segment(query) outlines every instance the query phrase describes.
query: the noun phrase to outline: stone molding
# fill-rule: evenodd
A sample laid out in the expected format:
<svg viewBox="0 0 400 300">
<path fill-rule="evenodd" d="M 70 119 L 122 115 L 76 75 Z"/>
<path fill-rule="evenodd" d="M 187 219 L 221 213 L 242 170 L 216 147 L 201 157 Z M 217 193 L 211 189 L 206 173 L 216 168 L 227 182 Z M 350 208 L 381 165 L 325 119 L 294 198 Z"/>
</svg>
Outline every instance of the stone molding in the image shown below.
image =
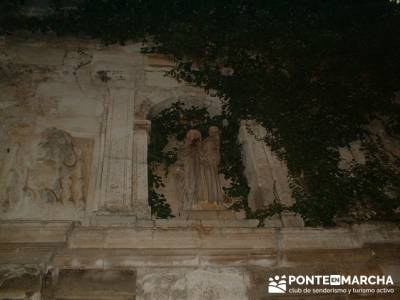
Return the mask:
<svg viewBox="0 0 400 300">
<path fill-rule="evenodd" d="M 257 281 L 258 275 L 263 278 L 270 273 L 281 272 L 288 274 L 311 274 L 329 269 L 333 272 L 345 272 L 357 270 L 360 274 L 382 272 L 396 276 L 398 264 L 400 245 L 400 230 L 395 224 L 385 223 L 356 225 L 346 228 L 270 227 L 261 228 L 247 227 L 251 224 L 241 223 L 236 227 L 206 225 L 196 221 L 178 222 L 170 222 L 166 220 L 138 220 L 133 225 L 85 226 L 71 222 L 39 222 L 27 221 L 0 221 L 0 266 L 9 272 L 17 268 L 16 278 L 6 284 L 11 290 L 5 293 L 0 288 L 0 297 L 18 297 L 28 290 L 44 296 L 66 296 L 62 289 L 63 280 L 61 274 L 75 274 L 74 278 L 86 273 L 95 274 L 93 285 L 103 284 L 103 280 L 131 272 L 130 282 L 135 281 L 135 274 L 138 274 L 136 286 L 142 288 L 141 280 L 162 270 L 174 274 L 180 270 L 185 274 L 191 270 L 208 270 L 213 267 L 218 274 L 228 269 L 241 270 L 246 274 L 251 274 L 252 282 L 261 288 L 266 283 Z M 122 285 L 108 299 L 121 295 L 127 285 Z M 30 285 L 24 290 L 20 280 L 28 280 Z M 78 287 L 81 295 L 90 296 L 83 287 Z M 40 277 L 28 277 L 30 270 L 34 270 Z M 37 282 L 40 278 L 45 288 L 31 284 Z M 18 273 L 20 268 L 27 269 L 23 276 Z M 129 290 L 127 296 L 136 294 L 134 290 Z M 48 280 L 54 281 L 50 287 L 46 287 Z"/>
<path fill-rule="evenodd" d="M 235 227 L 219 226 L 209 224 L 205 221 L 197 222 L 193 221 L 179 222 L 175 225 L 161 220 L 148 220 L 129 225 L 101 226 L 82 226 L 79 222 L 5 221 L 0 222 L 0 246 L 12 244 L 38 245 L 51 244 L 65 244 L 64 248 L 79 249 L 91 248 L 108 249 L 190 249 L 194 248 L 205 249 L 227 249 L 227 251 L 234 249 L 285 249 L 289 250 L 308 249 L 356 249 L 372 243 L 400 243 L 400 229 L 393 223 L 376 223 L 357 225 L 346 228 L 336 228 L 328 229 L 324 228 L 292 227 L 283 228 L 277 227 L 251 228 L 252 223 L 243 222 Z"/>
</svg>

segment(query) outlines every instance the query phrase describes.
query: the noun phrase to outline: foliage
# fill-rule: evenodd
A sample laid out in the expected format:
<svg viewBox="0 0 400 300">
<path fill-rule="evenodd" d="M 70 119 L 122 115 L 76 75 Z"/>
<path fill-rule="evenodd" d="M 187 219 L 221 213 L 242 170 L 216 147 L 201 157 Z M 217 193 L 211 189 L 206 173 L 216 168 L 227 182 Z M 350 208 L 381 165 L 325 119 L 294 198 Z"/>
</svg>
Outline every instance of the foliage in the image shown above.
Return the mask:
<svg viewBox="0 0 400 300">
<path fill-rule="evenodd" d="M 152 209 L 153 214 L 160 218 L 172 217 L 170 208 L 166 201 L 165 196 L 157 192 L 157 188 L 164 187 L 161 176 L 155 175 L 157 169 L 160 165 L 164 165 L 167 175 L 169 166 L 175 163 L 177 159 L 177 148 L 167 149 L 166 148 L 170 139 L 173 138 L 180 142 L 184 140 L 187 133 L 190 129 L 195 129 L 199 130 L 204 138 L 208 136 L 208 128 L 212 125 L 218 126 L 221 130 L 221 145 L 220 152 L 221 156 L 220 171 L 225 177 L 231 181 L 231 186 L 225 189 L 225 193 L 229 196 L 236 199 L 240 199 L 233 208 L 237 210 L 242 209 L 249 211 L 247 203 L 247 195 L 249 191 L 246 180 L 243 175 L 243 165 L 241 159 L 241 147 L 237 140 L 239 126 L 223 126 L 223 120 L 226 115 L 218 116 L 211 116 L 206 108 L 190 107 L 185 107 L 183 103 L 178 101 L 162 111 L 152 119 L 152 127 L 148 154 L 149 176 L 149 199 Z"/>
<path fill-rule="evenodd" d="M 272 203 L 265 207 L 259 208 L 254 211 L 254 212 L 250 210 L 247 217 L 251 218 L 258 219 L 259 223 L 258 227 L 264 227 L 265 225 L 264 223 L 266 219 L 276 215 L 281 216 L 282 213 L 286 211 L 293 211 L 293 207 L 288 207 L 282 204 L 279 197 L 278 193 L 276 189 L 276 183 L 274 180 L 273 187 L 273 192 L 274 198 Z"/>
<path fill-rule="evenodd" d="M 99 38 L 108 43 L 150 38 L 153 46 L 145 50 L 172 54 L 179 64 L 169 75 L 202 87 L 224 99 L 225 110 L 234 128 L 238 119 L 255 119 L 267 128 L 269 134 L 265 140 L 288 164 L 293 195 L 296 200 L 294 210 L 302 214 L 308 225 L 333 225 L 335 220 L 365 209 L 371 212 L 359 219 L 394 219 L 399 206 L 398 157 L 387 157 L 386 150 L 369 124 L 377 118 L 384 124 L 388 133 L 397 138 L 400 134 L 400 106 L 394 97 L 400 86 L 400 6 L 386 0 L 297 0 L 248 1 L 244 0 L 198 1 L 174 0 L 169 1 L 153 0 L 146 1 L 134 0 L 83 0 L 74 11 L 55 6 L 55 14 L 35 19 L 9 14 L 1 18 L 0 32 L 9 32 L 16 29 L 40 30 Z M 366 163 L 354 162 L 350 169 L 340 169 L 339 148 L 349 146 L 355 140 L 363 141 Z M 236 192 L 242 193 L 240 184 Z"/>
</svg>

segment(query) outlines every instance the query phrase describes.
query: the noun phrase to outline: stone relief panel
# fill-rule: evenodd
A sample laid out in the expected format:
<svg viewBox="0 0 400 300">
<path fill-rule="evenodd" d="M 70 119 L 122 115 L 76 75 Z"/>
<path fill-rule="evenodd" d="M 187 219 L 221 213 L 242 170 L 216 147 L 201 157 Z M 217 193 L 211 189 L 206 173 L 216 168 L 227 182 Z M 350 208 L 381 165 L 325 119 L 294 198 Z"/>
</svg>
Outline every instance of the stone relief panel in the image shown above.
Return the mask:
<svg viewBox="0 0 400 300">
<path fill-rule="evenodd" d="M 37 300 L 41 299 L 40 297 L 41 281 L 41 273 L 38 267 L 33 266 L 29 266 L 7 265 L 8 264 L 0 266 L 0 299 L 28 299 Z"/>
<path fill-rule="evenodd" d="M 42 296 L 42 300 L 67 299 L 135 299 L 136 285 L 136 272 L 133 270 L 85 270 L 80 269 L 76 270 L 60 270 L 56 277 L 52 273 L 47 273 L 43 281 Z"/>
<path fill-rule="evenodd" d="M 1 190 L 0 198 L 1 212 L 4 218 L 47 219 L 76 219 L 83 215 L 89 182 L 89 174 L 93 143 L 92 139 L 75 138 L 65 131 L 52 127 L 43 130 L 40 136 L 33 135 L 29 138 L 25 137 L 20 139 L 8 139 L 6 145 L 2 152 L 0 170 L 2 177 L 0 182 Z"/>
<path fill-rule="evenodd" d="M 0 109 L 0 117 L 2 121 L 0 124 L 0 214 L 8 211 L 14 208 L 17 203 L 23 196 L 23 187 L 26 176 L 26 168 L 22 167 L 24 161 L 30 161 L 32 152 L 29 145 L 29 137 L 33 136 L 33 132 L 32 125 L 34 121 L 34 117 L 26 113 L 25 108 L 12 105 Z"/>
<path fill-rule="evenodd" d="M 243 300 L 248 299 L 248 290 L 250 283 L 248 276 L 245 272 L 239 269 L 227 268 L 182 269 L 178 268 L 172 269 L 166 268 L 158 269 L 138 270 L 137 287 L 137 299 L 144 300 L 184 300 L 188 299 L 197 300 L 219 300 L 217 299 Z"/>
<path fill-rule="evenodd" d="M 78 146 L 78 142 L 73 140 L 72 136 L 65 131 L 55 128 L 49 128 L 44 130 L 41 141 L 38 146 L 39 146 L 38 156 L 32 168 L 29 173 L 25 189 L 27 193 L 31 193 L 31 198 L 35 200 L 39 199 L 48 203 L 72 201 L 75 205 L 85 201 L 84 157 L 83 150 Z M 34 176 L 36 174 L 41 176 Z"/>
</svg>

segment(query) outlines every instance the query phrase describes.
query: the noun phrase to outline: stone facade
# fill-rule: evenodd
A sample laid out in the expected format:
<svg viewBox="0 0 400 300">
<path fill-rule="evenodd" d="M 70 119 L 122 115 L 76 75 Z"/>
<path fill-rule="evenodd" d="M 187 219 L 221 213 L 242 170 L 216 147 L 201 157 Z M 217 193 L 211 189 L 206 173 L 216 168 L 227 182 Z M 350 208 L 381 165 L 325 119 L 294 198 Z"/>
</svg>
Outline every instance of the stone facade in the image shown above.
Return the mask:
<svg viewBox="0 0 400 300">
<path fill-rule="evenodd" d="M 195 218 L 156 219 L 152 217 L 148 201 L 147 147 L 152 117 L 176 101 L 205 108 L 212 114 L 220 114 L 221 102 L 202 91 L 163 75 L 174 64 L 167 56 L 145 55 L 140 52 L 141 45 L 105 46 L 95 41 L 23 36 L 11 36 L 1 40 L 0 49 L 0 221 L 0 299 L 266 299 L 399 299 L 400 271 L 400 229 L 392 224 L 368 224 L 328 229 L 305 228 L 299 215 L 285 215 L 267 220 L 264 228 L 257 228 L 258 221 L 235 216 L 224 218 L 221 212 L 201 213 Z M 246 120 L 243 124 L 238 138 L 243 145 L 243 158 L 251 191 L 249 200 L 253 209 L 272 203 L 276 196 L 285 206 L 293 203 L 287 181 L 287 167 L 257 137 L 266 134 L 259 125 Z M 306 295 L 274 295 L 267 292 L 267 278 L 278 274 L 329 274 L 392 275 L 396 292 L 383 295 L 342 294 Z M 169 199 L 177 200 L 179 191 L 169 191 Z M 257 135 L 249 134 L 248 127 Z"/>
</svg>

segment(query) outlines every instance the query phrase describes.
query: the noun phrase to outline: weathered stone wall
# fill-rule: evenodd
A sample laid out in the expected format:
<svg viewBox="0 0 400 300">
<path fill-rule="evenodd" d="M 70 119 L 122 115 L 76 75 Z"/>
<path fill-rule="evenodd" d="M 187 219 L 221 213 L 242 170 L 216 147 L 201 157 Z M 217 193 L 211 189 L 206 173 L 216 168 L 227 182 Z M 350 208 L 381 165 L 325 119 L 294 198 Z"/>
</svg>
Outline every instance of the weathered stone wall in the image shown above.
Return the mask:
<svg viewBox="0 0 400 300">
<path fill-rule="evenodd" d="M 1 42 L 0 70 L 1 78 L 0 114 L 2 119 L 0 134 L 1 209 L 0 214 L 3 219 L 77 220 L 88 223 L 93 214 L 105 216 L 116 212 L 134 217 L 151 218 L 147 202 L 147 146 L 150 124 L 147 120 L 149 113 L 156 113 L 176 101 L 183 100 L 191 105 L 206 106 L 218 112 L 219 101 L 208 96 L 200 89 L 192 88 L 163 75 L 173 63 L 163 56 L 140 54 L 141 44 L 107 47 L 94 41 L 15 36 L 4 38 Z"/>
<path fill-rule="evenodd" d="M 282 274 L 390 274 L 395 281 L 396 293 L 382 297 L 375 295 L 325 295 L 303 296 L 310 299 L 399 299 L 400 272 L 400 230 L 394 224 L 368 224 L 330 229 L 304 228 L 300 217 L 289 215 L 267 220 L 264 228 L 257 228 L 258 220 L 212 218 L 159 220 L 151 218 L 147 195 L 147 145 L 152 116 L 179 100 L 191 105 L 206 107 L 213 115 L 220 112 L 220 101 L 197 89 L 163 75 L 174 63 L 163 55 L 141 55 L 139 44 L 106 46 L 94 41 L 19 35 L 0 39 L 0 299 L 278 299 L 304 299 L 299 295 L 275 296 L 267 293 L 267 277 Z M 240 133 L 247 176 L 252 189 L 250 202 L 253 208 L 272 203 L 275 191 L 284 204 L 292 204 L 286 177 L 286 168 L 265 145 L 249 135 L 244 123 Z M 249 124 L 262 136 L 263 130 L 254 124 Z"/>
<path fill-rule="evenodd" d="M 304 299 L 398 299 L 399 295 L 400 261 L 400 230 L 392 224 L 369 224 L 347 228 L 325 229 L 277 227 L 259 228 L 240 226 L 230 227 L 190 221 L 184 226 L 161 220 L 126 226 L 83 226 L 78 224 L 54 222 L 46 223 L 2 222 L 0 229 L 0 298 L 22 298 L 25 294 L 50 299 L 283 299 L 303 299 L 298 295 L 275 296 L 267 293 L 267 277 L 284 274 L 299 275 L 335 274 L 354 275 L 391 275 L 395 282 L 395 293 L 382 296 L 370 295 L 366 298 L 359 294 L 343 295 L 315 295 Z"/>
</svg>

